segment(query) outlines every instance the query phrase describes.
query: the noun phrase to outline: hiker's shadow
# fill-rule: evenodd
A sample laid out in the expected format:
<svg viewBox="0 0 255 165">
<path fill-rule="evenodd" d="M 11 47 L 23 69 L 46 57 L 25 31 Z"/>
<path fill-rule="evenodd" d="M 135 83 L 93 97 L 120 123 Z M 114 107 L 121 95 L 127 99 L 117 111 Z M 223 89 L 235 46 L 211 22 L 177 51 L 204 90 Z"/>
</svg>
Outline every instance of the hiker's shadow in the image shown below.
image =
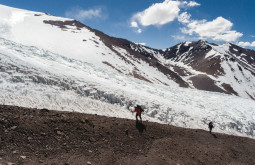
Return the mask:
<svg viewBox="0 0 255 165">
<path fill-rule="evenodd" d="M 216 138 L 217 138 L 216 134 L 212 134 L 213 137 Z"/>
<path fill-rule="evenodd" d="M 137 119 L 136 123 L 136 127 L 140 133 L 144 133 L 142 132 L 146 131 L 146 127 L 140 120 L 140 123 Z"/>
</svg>

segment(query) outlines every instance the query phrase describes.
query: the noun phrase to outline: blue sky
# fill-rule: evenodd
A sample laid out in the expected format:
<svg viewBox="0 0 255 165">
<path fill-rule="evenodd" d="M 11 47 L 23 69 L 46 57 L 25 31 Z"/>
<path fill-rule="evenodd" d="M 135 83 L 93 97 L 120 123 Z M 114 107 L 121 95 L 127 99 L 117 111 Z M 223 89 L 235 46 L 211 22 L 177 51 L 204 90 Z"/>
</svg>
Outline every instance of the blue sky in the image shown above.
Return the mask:
<svg viewBox="0 0 255 165">
<path fill-rule="evenodd" d="M 235 43 L 248 48 L 255 49 L 255 0 L 196 0 L 192 1 L 184 0 L 99 0 L 0 0 L 0 4 L 35 11 L 43 12 L 58 16 L 73 18 L 78 20 L 90 27 L 101 31 L 111 36 L 123 38 L 155 48 L 167 48 L 183 41 L 195 41 L 201 39 L 220 44 L 227 42 Z"/>
</svg>

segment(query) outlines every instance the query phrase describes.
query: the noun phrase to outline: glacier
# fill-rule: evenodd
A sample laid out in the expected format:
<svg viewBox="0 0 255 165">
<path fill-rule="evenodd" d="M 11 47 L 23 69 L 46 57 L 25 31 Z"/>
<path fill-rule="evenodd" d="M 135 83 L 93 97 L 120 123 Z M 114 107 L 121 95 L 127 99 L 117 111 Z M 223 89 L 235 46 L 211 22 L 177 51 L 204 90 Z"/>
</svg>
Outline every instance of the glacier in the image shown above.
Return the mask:
<svg viewBox="0 0 255 165">
<path fill-rule="evenodd" d="M 84 61 L 34 46 L 28 46 L 2 38 L 0 38 L 0 104 L 21 106 L 35 108 L 44 108 L 56 110 L 61 110 L 110 116 L 123 118 L 136 119 L 130 112 L 135 104 L 141 104 L 146 109 L 142 119 L 154 122 L 173 125 L 181 127 L 207 130 L 207 123 L 213 120 L 215 127 L 213 131 L 227 134 L 255 138 L 255 104 L 254 100 L 239 97 L 220 93 L 178 87 L 176 84 L 171 85 L 155 84 L 144 81 L 122 74 L 115 70 L 107 70 L 103 68 Z"/>
</svg>

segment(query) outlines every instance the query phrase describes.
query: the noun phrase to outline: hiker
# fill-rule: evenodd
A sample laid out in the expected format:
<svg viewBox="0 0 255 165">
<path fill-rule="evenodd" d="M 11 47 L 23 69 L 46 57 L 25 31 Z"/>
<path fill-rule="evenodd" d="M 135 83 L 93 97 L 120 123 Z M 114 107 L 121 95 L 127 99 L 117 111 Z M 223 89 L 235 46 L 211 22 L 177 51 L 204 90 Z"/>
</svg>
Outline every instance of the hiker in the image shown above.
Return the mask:
<svg viewBox="0 0 255 165">
<path fill-rule="evenodd" d="M 142 120 L 141 115 L 142 111 L 143 113 L 144 111 L 140 105 L 137 105 L 132 113 L 135 112 L 136 112 L 136 119 L 138 122 L 138 115 L 140 119 L 141 122 Z"/>
<path fill-rule="evenodd" d="M 210 135 L 212 131 L 212 129 L 214 126 L 213 127 L 213 122 L 211 120 L 208 125 L 209 131 L 210 129 Z"/>
</svg>

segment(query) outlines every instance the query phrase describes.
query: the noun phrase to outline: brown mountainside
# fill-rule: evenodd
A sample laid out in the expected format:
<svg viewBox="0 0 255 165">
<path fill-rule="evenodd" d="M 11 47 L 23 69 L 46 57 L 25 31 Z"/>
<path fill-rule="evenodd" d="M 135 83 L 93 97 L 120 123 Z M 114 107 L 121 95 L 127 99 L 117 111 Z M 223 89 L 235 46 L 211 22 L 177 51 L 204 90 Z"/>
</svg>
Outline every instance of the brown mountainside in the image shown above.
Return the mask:
<svg viewBox="0 0 255 165">
<path fill-rule="evenodd" d="M 208 131 L 180 128 L 168 125 L 164 125 L 144 121 L 142 125 L 133 120 L 113 118 L 101 116 L 76 113 L 33 109 L 2 105 L 0 108 L 0 121 L 1 125 L 0 134 L 1 138 L 0 149 L 0 164 L 9 164 L 13 163 L 18 164 L 56 164 L 60 165 L 87 164 L 128 164 L 132 165 L 137 164 L 151 165 L 164 164 L 250 164 L 255 164 L 255 140 L 249 138 L 239 137 L 216 133 L 211 135 Z"/>
</svg>

